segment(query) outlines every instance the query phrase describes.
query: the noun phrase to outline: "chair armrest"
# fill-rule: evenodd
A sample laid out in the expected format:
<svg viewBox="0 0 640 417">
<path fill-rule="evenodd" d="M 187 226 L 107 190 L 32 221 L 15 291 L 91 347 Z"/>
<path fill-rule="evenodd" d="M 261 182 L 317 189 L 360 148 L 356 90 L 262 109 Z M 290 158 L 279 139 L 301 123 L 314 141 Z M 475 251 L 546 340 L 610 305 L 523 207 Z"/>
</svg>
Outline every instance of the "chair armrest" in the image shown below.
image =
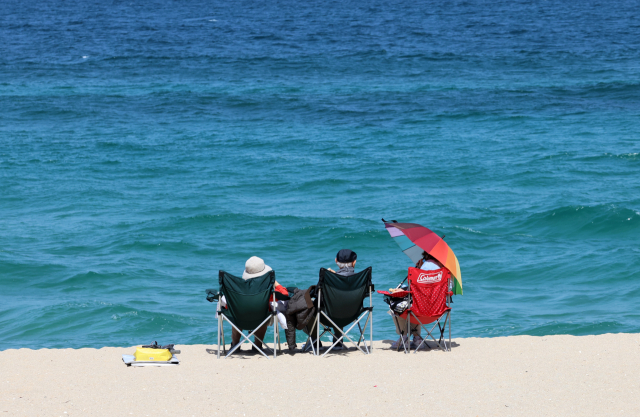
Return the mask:
<svg viewBox="0 0 640 417">
<path fill-rule="evenodd" d="M 220 294 L 219 291 L 211 289 L 207 289 L 206 292 L 207 296 L 206 297 L 207 301 L 211 302 L 218 301 L 219 301 Z"/>
<path fill-rule="evenodd" d="M 395 298 L 403 298 L 412 293 L 410 292 L 412 291 L 400 291 L 393 293 L 387 292 L 389 291 L 384 291 L 378 290 L 377 292 L 383 295 Z"/>
<path fill-rule="evenodd" d="M 276 300 L 281 301 L 283 301 L 290 300 L 290 299 L 293 294 L 290 292 L 289 291 L 289 295 L 285 295 L 277 291 L 274 292 Z M 288 292 L 288 289 L 287 290 Z"/>
</svg>

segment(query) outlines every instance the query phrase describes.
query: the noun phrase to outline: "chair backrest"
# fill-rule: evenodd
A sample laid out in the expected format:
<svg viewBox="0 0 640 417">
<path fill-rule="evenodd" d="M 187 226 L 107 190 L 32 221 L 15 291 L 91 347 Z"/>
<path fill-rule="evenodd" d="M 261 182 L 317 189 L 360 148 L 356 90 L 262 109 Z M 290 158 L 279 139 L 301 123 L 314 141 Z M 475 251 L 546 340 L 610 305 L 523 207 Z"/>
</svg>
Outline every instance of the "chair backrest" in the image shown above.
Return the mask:
<svg viewBox="0 0 640 417">
<path fill-rule="evenodd" d="M 432 317 L 441 315 L 447 309 L 446 300 L 447 294 L 449 287 L 450 272 L 445 268 L 427 271 L 416 268 L 409 268 L 408 278 L 412 301 L 411 309 L 415 315 Z"/>
<path fill-rule="evenodd" d="M 345 276 L 333 273 L 324 268 L 320 268 L 318 287 L 321 291 L 321 299 L 323 311 L 339 326 L 343 327 L 357 319 L 359 315 L 363 310 L 363 302 L 365 298 L 369 296 L 369 291 L 372 284 L 371 279 L 372 271 L 372 267 L 368 267 L 362 271 L 350 276 Z"/>
<path fill-rule="evenodd" d="M 251 330 L 255 329 L 269 314 L 268 303 L 270 296 L 274 293 L 275 277 L 275 271 L 270 271 L 260 277 L 252 278 L 247 280 L 230 274 L 224 271 L 219 271 L 219 277 L 220 293 L 225 296 L 228 310 L 223 313 L 237 326 L 242 329 Z"/>
</svg>

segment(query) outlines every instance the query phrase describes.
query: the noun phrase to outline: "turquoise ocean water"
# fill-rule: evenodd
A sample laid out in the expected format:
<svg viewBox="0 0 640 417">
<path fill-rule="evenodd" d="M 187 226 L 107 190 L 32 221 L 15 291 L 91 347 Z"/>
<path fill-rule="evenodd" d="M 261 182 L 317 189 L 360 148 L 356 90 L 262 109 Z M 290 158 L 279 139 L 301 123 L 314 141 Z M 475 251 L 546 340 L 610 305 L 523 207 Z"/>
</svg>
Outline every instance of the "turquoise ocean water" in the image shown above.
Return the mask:
<svg viewBox="0 0 640 417">
<path fill-rule="evenodd" d="M 0 3 L 0 348 L 122 346 L 156 341 L 179 344 L 210 343 L 214 340 L 214 304 L 206 302 L 204 289 L 215 287 L 219 268 L 241 275 L 245 260 L 254 254 L 267 260 L 283 284 L 306 287 L 316 282 L 319 267 L 330 267 L 339 248 L 356 250 L 360 267 L 371 265 L 378 289 L 397 284 L 410 264 L 383 228 L 380 218 L 420 223 L 443 235 L 459 257 L 465 294 L 454 299 L 453 337 L 566 334 L 577 335 L 640 331 L 640 15 L 637 1 L 597 1 L 310 2 L 94 1 L 5 1 Z M 393 338 L 393 326 L 380 296 L 375 301 L 375 339 Z"/>
</svg>

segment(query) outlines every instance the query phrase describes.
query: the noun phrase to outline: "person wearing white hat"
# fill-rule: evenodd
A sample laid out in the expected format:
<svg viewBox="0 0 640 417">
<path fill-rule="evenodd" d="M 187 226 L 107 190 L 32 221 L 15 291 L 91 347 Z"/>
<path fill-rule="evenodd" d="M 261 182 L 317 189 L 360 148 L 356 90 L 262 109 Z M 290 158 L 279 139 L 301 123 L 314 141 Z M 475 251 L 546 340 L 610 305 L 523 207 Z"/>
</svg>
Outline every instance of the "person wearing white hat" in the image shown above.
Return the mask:
<svg viewBox="0 0 640 417">
<path fill-rule="evenodd" d="M 263 259 L 253 256 L 247 260 L 245 264 L 245 269 L 243 273 L 242 278 L 246 280 L 262 276 L 268 272 L 272 270 L 272 268 L 264 263 Z"/>
<path fill-rule="evenodd" d="M 263 259 L 253 256 L 247 260 L 245 264 L 245 269 L 243 273 L 242 278 L 246 280 L 259 277 L 264 275 L 270 271 L 272 271 L 272 268 L 264 263 Z M 255 332 L 254 339 L 255 345 L 262 349 L 262 342 L 268 326 L 267 322 L 262 327 Z M 231 349 L 237 344 L 240 343 L 240 333 L 234 328 L 232 328 L 232 342 Z M 255 348 L 251 347 L 253 351 Z"/>
</svg>

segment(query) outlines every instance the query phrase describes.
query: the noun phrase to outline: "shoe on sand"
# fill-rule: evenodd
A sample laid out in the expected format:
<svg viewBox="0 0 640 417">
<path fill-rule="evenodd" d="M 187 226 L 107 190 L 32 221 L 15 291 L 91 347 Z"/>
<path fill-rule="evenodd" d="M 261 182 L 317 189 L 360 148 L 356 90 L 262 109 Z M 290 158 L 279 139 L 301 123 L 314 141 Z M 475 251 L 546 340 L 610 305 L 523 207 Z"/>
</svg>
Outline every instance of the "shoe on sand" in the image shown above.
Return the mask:
<svg viewBox="0 0 640 417">
<path fill-rule="evenodd" d="M 393 349 L 398 349 L 403 346 L 403 340 L 405 346 L 408 344 L 409 338 L 408 336 L 402 336 L 402 337 L 392 344 L 391 347 Z"/>
<path fill-rule="evenodd" d="M 341 350 L 345 349 L 345 348 L 342 341 L 340 341 L 331 349 L 334 350 Z M 336 344 L 336 339 L 334 338 L 332 342 L 332 346 L 335 342 Z"/>
<path fill-rule="evenodd" d="M 302 352 L 312 351 L 312 347 L 311 346 L 313 345 L 315 350 L 315 341 L 311 341 L 311 343 L 308 342 L 304 344 L 302 348 Z M 321 340 L 319 344 L 320 348 L 324 347 L 323 346 Z"/>
<path fill-rule="evenodd" d="M 426 344 L 422 344 L 423 340 L 424 339 L 419 336 L 415 335 L 414 336 L 410 346 L 411 349 L 417 349 L 419 345 L 422 349 L 426 348 Z"/>
<path fill-rule="evenodd" d="M 335 351 L 339 351 L 345 349 L 344 345 L 342 343 L 338 343 L 330 350 Z"/>
</svg>

